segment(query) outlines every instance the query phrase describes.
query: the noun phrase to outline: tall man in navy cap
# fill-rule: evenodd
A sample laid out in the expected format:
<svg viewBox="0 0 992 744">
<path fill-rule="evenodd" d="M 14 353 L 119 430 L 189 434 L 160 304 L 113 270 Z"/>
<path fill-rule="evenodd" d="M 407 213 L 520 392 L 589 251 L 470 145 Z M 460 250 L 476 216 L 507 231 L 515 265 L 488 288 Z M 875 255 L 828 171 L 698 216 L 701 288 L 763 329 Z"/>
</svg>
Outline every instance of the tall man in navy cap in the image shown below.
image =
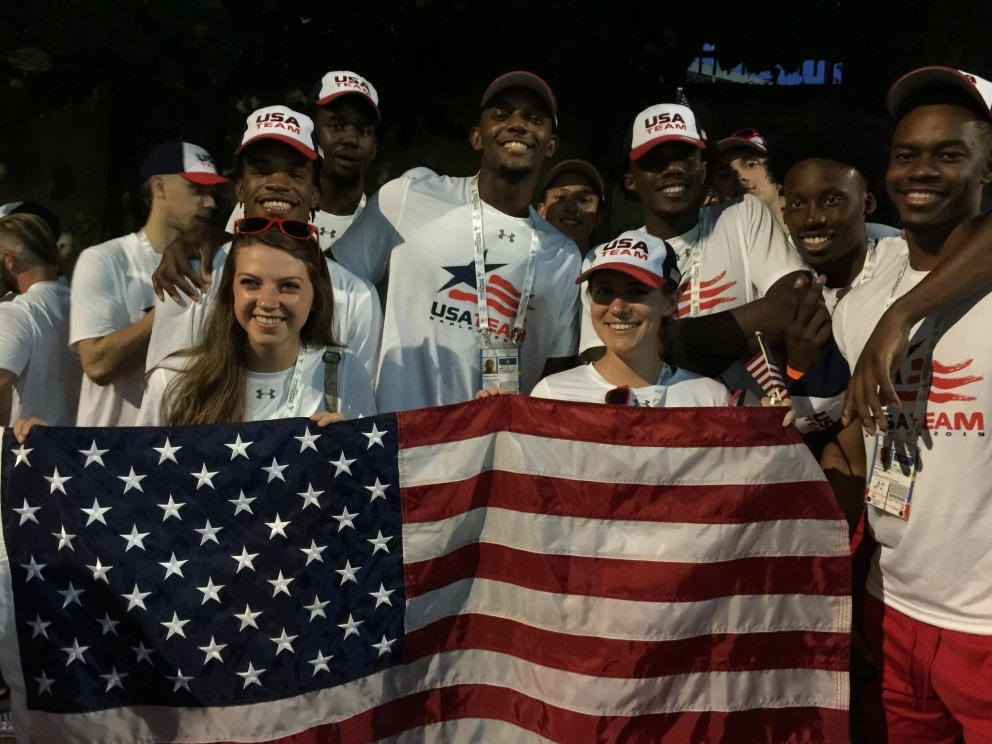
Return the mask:
<svg viewBox="0 0 992 744">
<path fill-rule="evenodd" d="M 884 419 L 886 431 L 865 437 L 855 419 L 840 435 L 838 451 L 826 450 L 823 462 L 843 503 L 866 501 L 867 520 L 878 546 L 869 572 L 860 620 L 879 672 L 866 697 L 873 742 L 923 742 L 992 741 L 992 499 L 992 452 L 987 434 L 992 415 L 992 347 L 986 341 L 992 305 L 992 290 L 971 286 L 971 294 L 939 306 L 908 326 L 908 357 L 897 368 L 892 406 L 858 413 Z M 914 71 L 897 80 L 886 99 L 889 111 L 897 119 L 886 180 L 888 192 L 904 226 L 905 260 L 886 266 L 840 301 L 833 317 L 833 330 L 838 346 L 853 368 L 881 314 L 922 282 L 956 247 L 952 233 L 980 215 L 983 188 L 992 181 L 992 83 L 956 69 L 930 67 Z"/>
<path fill-rule="evenodd" d="M 470 131 L 470 144 L 480 155 L 480 173 L 470 178 L 444 177 L 420 167 L 383 186 L 334 249 L 335 258 L 356 274 L 375 283 L 388 281 L 382 346 L 378 365 L 377 406 L 380 411 L 396 411 L 469 400 L 483 387 L 483 369 L 498 369 L 485 383 L 529 392 L 543 374 L 566 367 L 576 352 L 578 295 L 574 280 L 580 269 L 579 255 L 574 243 L 555 230 L 529 206 L 543 164 L 557 149 L 555 96 L 543 80 L 529 72 L 510 72 L 496 79 L 483 94 L 478 124 Z"/>
<path fill-rule="evenodd" d="M 212 158 L 204 149 L 186 142 L 166 142 L 153 149 L 140 168 L 150 210 L 146 224 L 137 232 L 83 250 L 73 272 L 69 343 L 78 351 L 85 376 L 82 383 L 77 419 L 80 426 L 126 426 L 134 422 L 140 405 L 146 352 L 153 322 L 155 297 L 150 278 L 161 259 L 162 251 L 182 233 L 204 227 L 215 206 L 213 187 L 228 180 L 218 175 Z"/>
</svg>

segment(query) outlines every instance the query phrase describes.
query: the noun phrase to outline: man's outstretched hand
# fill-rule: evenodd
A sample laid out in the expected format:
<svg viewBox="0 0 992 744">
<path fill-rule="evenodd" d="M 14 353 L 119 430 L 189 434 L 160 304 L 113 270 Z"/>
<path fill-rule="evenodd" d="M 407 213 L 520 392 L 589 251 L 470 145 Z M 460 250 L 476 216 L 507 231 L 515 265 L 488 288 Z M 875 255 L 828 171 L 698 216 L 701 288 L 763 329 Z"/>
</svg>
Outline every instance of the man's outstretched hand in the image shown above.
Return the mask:
<svg viewBox="0 0 992 744">
<path fill-rule="evenodd" d="M 912 327 L 898 311 L 897 307 L 891 307 L 882 316 L 868 340 L 854 369 L 845 398 L 842 420 L 845 425 L 858 417 L 867 434 L 875 434 L 876 429 L 884 431 L 887 427 L 883 406 L 898 409 L 900 405 L 893 383 L 894 374 L 908 354 L 909 337 Z"/>
<path fill-rule="evenodd" d="M 218 247 L 228 240 L 227 234 L 220 230 L 206 226 L 202 226 L 182 233 L 168 246 L 164 249 L 161 263 L 152 276 L 153 287 L 159 300 L 163 299 L 166 294 L 179 304 L 181 292 L 194 300 L 199 300 L 201 291 L 208 287 L 212 279 L 213 259 Z M 200 272 L 193 268 L 190 259 L 200 259 Z"/>
</svg>

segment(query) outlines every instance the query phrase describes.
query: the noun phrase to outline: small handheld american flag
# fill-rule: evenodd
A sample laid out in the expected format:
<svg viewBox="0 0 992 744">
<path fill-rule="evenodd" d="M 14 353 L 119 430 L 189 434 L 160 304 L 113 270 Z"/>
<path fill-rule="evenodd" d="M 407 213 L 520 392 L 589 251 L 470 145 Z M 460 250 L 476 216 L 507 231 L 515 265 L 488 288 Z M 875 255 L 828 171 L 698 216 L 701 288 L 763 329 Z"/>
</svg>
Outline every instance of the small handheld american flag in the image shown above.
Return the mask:
<svg viewBox="0 0 992 744">
<path fill-rule="evenodd" d="M 755 335 L 759 348 L 758 352 L 746 363 L 746 369 L 754 378 L 763 390 L 771 399 L 773 405 L 777 405 L 781 400 L 789 395 L 781 373 L 769 357 L 761 332 L 757 331 Z"/>
</svg>

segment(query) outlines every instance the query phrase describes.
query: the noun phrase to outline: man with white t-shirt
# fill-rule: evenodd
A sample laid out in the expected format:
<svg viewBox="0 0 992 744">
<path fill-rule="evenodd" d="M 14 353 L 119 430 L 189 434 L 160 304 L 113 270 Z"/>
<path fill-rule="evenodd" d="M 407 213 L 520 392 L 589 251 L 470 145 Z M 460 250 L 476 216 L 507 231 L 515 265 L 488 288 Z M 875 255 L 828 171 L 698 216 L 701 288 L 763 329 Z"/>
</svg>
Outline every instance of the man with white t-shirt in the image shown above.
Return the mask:
<svg viewBox="0 0 992 744">
<path fill-rule="evenodd" d="M 58 279 L 58 252 L 54 235 L 41 217 L 26 212 L 0 217 L 0 285 L 12 290 L 13 296 L 9 301 L 0 302 L 0 426 L 8 426 L 19 418 L 37 417 L 53 425 L 73 425 L 75 420 L 81 374 L 78 357 L 68 348 L 69 287 Z"/>
<path fill-rule="evenodd" d="M 911 329 L 908 358 L 897 369 L 895 387 L 902 406 L 887 410 L 888 428 L 874 437 L 863 435 L 857 418 L 842 432 L 837 449 L 827 449 L 822 462 L 843 504 L 865 500 L 869 525 L 878 545 L 867 580 L 861 624 L 880 673 L 865 695 L 873 741 L 922 742 L 992 741 L 992 594 L 989 590 L 992 573 L 992 453 L 987 435 L 992 412 L 992 347 L 986 342 L 992 295 L 987 288 L 933 312 Z M 915 287 L 953 249 L 952 231 L 980 213 L 983 187 L 992 181 L 992 83 L 955 69 L 931 67 L 916 70 L 900 78 L 888 92 L 887 107 L 898 123 L 893 137 L 887 179 L 888 192 L 903 221 L 908 260 L 879 269 L 871 280 L 852 290 L 835 311 L 832 324 L 837 343 L 853 369 L 878 319 L 889 305 Z"/>
<path fill-rule="evenodd" d="M 78 351 L 84 374 L 76 423 L 81 426 L 126 426 L 133 423 L 141 403 L 145 358 L 151 333 L 155 299 L 150 277 L 161 259 L 162 251 L 185 232 L 204 227 L 215 205 L 213 187 L 228 180 L 218 175 L 212 157 L 198 146 L 182 142 L 165 142 L 154 148 L 139 169 L 150 208 L 147 223 L 137 232 L 83 250 L 73 272 L 69 343 Z"/>
<path fill-rule="evenodd" d="M 320 163 L 312 119 L 285 106 L 270 106 L 250 113 L 237 155 L 235 192 L 243 214 L 248 217 L 274 217 L 308 222 L 314 214 L 319 196 L 317 186 Z M 377 295 L 370 285 L 331 259 L 326 257 L 333 291 L 334 310 L 332 330 L 335 338 L 358 357 L 370 375 L 374 375 L 382 324 L 382 313 Z M 174 261 L 167 272 L 164 264 L 155 275 L 159 285 L 168 287 L 168 297 L 159 300 L 146 362 L 149 369 L 174 352 L 194 346 L 201 341 L 208 308 L 213 300 L 215 283 L 208 284 L 204 300 L 189 301 L 176 287 L 181 278 L 174 271 L 184 247 L 177 245 L 168 247 L 167 252 Z M 211 258 L 213 275 L 218 277 L 230 244 L 226 244 Z M 199 272 L 190 267 L 190 271 L 199 276 Z M 318 217 L 327 213 L 315 212 Z"/>
<path fill-rule="evenodd" d="M 530 391 L 542 375 L 567 367 L 576 352 L 578 295 L 573 279 L 580 273 L 580 258 L 575 244 L 552 227 L 529 206 L 542 165 L 557 149 L 555 96 L 546 83 L 534 74 L 517 71 L 498 77 L 483 94 L 479 122 L 470 132 L 470 142 L 481 158 L 479 175 L 469 178 L 444 177 L 420 167 L 383 186 L 334 249 L 335 257 L 348 268 L 374 284 L 388 278 L 383 336 L 376 391 L 377 408 L 382 413 L 470 400 L 483 386 L 484 369 L 499 368 L 501 375 L 486 375 L 485 385 L 501 384 L 508 390 Z"/>
<path fill-rule="evenodd" d="M 738 360 L 758 350 L 754 333 L 760 330 L 768 343 L 782 342 L 796 280 L 802 276 L 803 266 L 771 212 L 755 196 L 747 195 L 728 202 L 700 207 L 706 182 L 705 137 L 692 110 L 684 105 L 664 103 L 652 106 L 638 114 L 627 133 L 624 151 L 629 167 L 623 178 L 624 188 L 641 201 L 645 232 L 668 241 L 676 251 L 683 274 L 679 308 L 681 345 L 689 367 L 712 375 L 733 366 L 723 378 L 730 389 L 739 389 L 752 380 Z M 588 320 L 588 309 L 584 307 L 581 348 L 584 356 L 593 359 L 600 344 Z"/>
</svg>

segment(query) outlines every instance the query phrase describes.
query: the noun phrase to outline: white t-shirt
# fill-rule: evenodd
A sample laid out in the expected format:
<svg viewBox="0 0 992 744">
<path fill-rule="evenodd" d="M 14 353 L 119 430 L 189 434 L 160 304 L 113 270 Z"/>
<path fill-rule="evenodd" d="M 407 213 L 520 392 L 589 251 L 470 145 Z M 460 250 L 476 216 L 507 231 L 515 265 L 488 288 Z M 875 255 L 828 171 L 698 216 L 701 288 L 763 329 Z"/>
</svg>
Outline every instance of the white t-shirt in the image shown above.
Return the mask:
<svg viewBox="0 0 992 744">
<path fill-rule="evenodd" d="M 36 416 L 51 425 L 70 426 L 75 424 L 81 377 L 79 358 L 68 348 L 70 301 L 70 288 L 60 281 L 53 280 L 33 283 L 23 294 L 16 294 L 8 301 L 0 302 L 0 367 L 14 374 L 17 378 L 12 397 L 11 421 Z"/>
<path fill-rule="evenodd" d="M 86 249 L 80 255 L 73 272 L 72 285 L 69 342 L 74 350 L 80 340 L 102 337 L 135 323 L 157 302 L 150 278 L 162 259 L 142 233 L 132 233 Z M 141 402 L 144 367 L 140 367 L 101 387 L 83 375 L 76 423 L 80 426 L 127 426 L 133 424 Z"/>
<path fill-rule="evenodd" d="M 287 416 L 286 406 L 295 366 L 281 372 L 269 373 L 247 372 L 247 406 L 245 422 L 293 417 L 307 417 L 315 413 L 326 411 L 324 388 L 324 347 L 317 349 L 307 349 L 304 355 L 303 372 L 296 404 L 291 416 Z M 376 415 L 371 381 L 364 367 L 350 350 L 341 350 L 342 354 L 337 367 L 339 409 L 348 419 Z M 164 396 L 179 374 L 174 368 L 188 364 L 188 357 L 176 357 L 155 368 L 149 376 L 147 388 L 136 425 L 159 426 L 165 425 Z"/>
<path fill-rule="evenodd" d="M 335 341 L 352 351 L 365 366 L 370 376 L 374 375 L 382 329 L 382 313 L 378 296 L 373 287 L 330 258 L 326 258 L 331 281 L 334 306 L 332 329 Z M 202 339 L 209 309 L 214 301 L 230 246 L 229 242 L 219 249 L 214 260 L 213 279 L 202 300 L 194 303 L 182 295 L 180 304 L 168 297 L 156 303 L 156 311 L 145 366 L 150 369 L 174 352 L 190 348 L 198 344 Z"/>
<path fill-rule="evenodd" d="M 919 466 L 907 521 L 867 506 L 869 523 L 881 546 L 874 559 L 866 587 L 870 593 L 900 612 L 935 626 L 973 634 L 992 635 L 992 470 L 992 437 L 987 435 L 992 424 L 992 346 L 985 342 L 992 310 L 992 293 L 985 292 L 952 306 L 917 325 L 911 333 L 908 357 L 897 372 L 895 386 L 902 403 L 897 416 L 890 416 L 889 433 L 912 440 L 919 446 Z M 844 298 L 833 316 L 833 333 L 852 370 L 890 297 L 903 296 L 927 274 L 907 268 L 900 282 L 899 274 L 904 266 L 894 262 Z M 911 433 L 910 418 L 916 410 L 924 360 L 933 341 L 933 379 L 923 413 L 926 430 L 919 439 Z M 874 438 L 864 437 L 869 469 L 874 451 Z M 937 334 L 930 340 L 935 318 L 939 318 Z"/>
<path fill-rule="evenodd" d="M 338 215 L 318 210 L 310 222 L 318 228 L 318 238 L 320 246 L 326 255 L 330 255 L 330 248 L 344 233 L 350 226 L 366 204 L 366 198 L 364 193 L 355 212 L 350 215 Z M 243 205 L 239 203 L 234 208 L 225 229 L 229 233 L 233 234 L 235 221 L 243 217 L 244 213 Z"/>
<path fill-rule="evenodd" d="M 888 272 L 891 265 L 902 266 L 908 258 L 908 249 L 904 240 L 898 237 L 888 236 L 876 242 L 874 266 L 870 272 L 866 273 L 867 266 L 863 267 L 862 272 L 851 282 L 851 286 L 846 291 L 842 292 L 841 288 L 822 288 L 824 300 L 829 311 L 832 314 L 838 302 L 852 289 L 870 280 L 877 275 L 882 275 Z"/>
<path fill-rule="evenodd" d="M 440 176 L 425 168 L 417 168 L 382 186 L 344 237 L 335 246 L 335 257 L 355 273 L 377 285 L 388 272 L 388 287 L 376 393 L 379 411 L 388 412 L 455 403 L 471 399 L 481 387 L 480 350 L 484 341 L 477 330 L 478 318 L 470 179 Z M 531 210 L 527 219 L 509 216 L 484 203 L 482 207 L 489 319 L 494 346 L 507 346 L 522 291 L 533 231 L 537 231 L 539 242 L 534 283 L 524 324 L 525 338 L 521 346 L 521 390 L 528 393 L 538 381 L 547 359 L 574 356 L 577 347 L 578 293 L 574 280 L 582 264 L 575 244 Z"/>
<path fill-rule="evenodd" d="M 729 402 L 729 391 L 720 383 L 677 367 L 665 385 L 654 385 L 632 389 L 637 405 L 648 407 L 675 407 L 726 406 Z M 605 403 L 605 395 L 618 387 L 604 379 L 592 363 L 546 377 L 537 383 L 531 395 L 554 400 L 580 402 Z"/>
</svg>

